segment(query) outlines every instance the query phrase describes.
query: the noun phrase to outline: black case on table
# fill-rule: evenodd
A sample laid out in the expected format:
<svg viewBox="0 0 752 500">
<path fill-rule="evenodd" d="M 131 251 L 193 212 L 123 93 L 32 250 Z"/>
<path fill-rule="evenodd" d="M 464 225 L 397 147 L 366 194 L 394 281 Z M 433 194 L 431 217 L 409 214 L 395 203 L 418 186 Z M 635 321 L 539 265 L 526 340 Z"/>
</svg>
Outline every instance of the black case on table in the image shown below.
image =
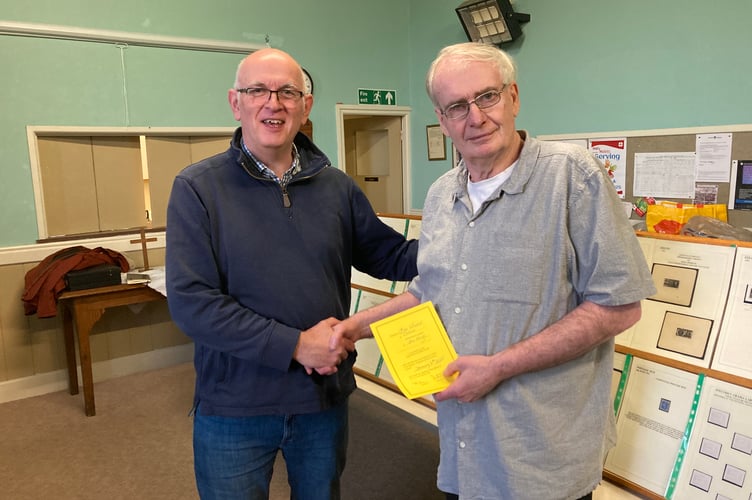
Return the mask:
<svg viewBox="0 0 752 500">
<path fill-rule="evenodd" d="M 81 290 L 106 286 L 117 285 L 121 283 L 121 271 L 120 267 L 115 265 L 104 264 L 69 272 L 65 275 L 65 282 L 68 290 Z"/>
</svg>

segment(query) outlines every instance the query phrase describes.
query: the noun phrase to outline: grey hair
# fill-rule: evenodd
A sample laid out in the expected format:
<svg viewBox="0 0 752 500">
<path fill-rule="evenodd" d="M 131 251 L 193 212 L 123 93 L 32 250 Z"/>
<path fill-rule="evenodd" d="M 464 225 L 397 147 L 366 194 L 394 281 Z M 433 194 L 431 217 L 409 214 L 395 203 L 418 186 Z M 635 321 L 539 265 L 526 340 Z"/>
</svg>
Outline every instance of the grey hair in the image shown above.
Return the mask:
<svg viewBox="0 0 752 500">
<path fill-rule="evenodd" d="M 441 49 L 429 68 L 427 73 L 425 85 L 429 97 L 435 106 L 439 106 L 433 91 L 434 78 L 438 67 L 447 60 L 460 60 L 464 63 L 475 62 L 484 62 L 489 63 L 499 71 L 503 83 L 508 84 L 516 82 L 517 74 L 516 64 L 512 58 L 505 52 L 493 45 L 474 42 L 466 42 L 448 46 Z"/>
</svg>

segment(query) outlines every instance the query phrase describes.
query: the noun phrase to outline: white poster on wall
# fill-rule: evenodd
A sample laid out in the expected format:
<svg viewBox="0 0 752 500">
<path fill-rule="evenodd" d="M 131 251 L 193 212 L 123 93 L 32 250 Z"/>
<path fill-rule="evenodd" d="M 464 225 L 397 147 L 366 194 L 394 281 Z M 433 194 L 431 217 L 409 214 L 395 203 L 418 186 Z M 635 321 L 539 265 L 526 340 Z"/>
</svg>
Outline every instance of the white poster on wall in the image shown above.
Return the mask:
<svg viewBox="0 0 752 500">
<path fill-rule="evenodd" d="M 740 247 L 737 250 L 733 276 L 718 341 L 718 345 L 712 361 L 711 368 L 747 378 L 752 378 L 752 364 L 749 359 L 752 348 L 752 337 L 750 333 L 750 324 L 752 324 L 752 248 Z"/>
<path fill-rule="evenodd" d="M 634 172 L 633 195 L 637 197 L 648 196 L 658 198 L 670 198 L 693 199 L 695 190 L 695 152 L 667 152 L 665 153 L 635 153 L 634 158 Z"/>
<path fill-rule="evenodd" d="M 633 358 L 617 421 L 617 445 L 609 452 L 605 465 L 606 470 L 659 494 L 664 493 L 671 477 L 693 403 L 698 379 L 697 375 L 638 358 Z"/>
<path fill-rule="evenodd" d="M 696 134 L 696 178 L 697 182 L 729 182 L 732 144 L 732 133 L 725 133 L 723 134 Z"/>
<path fill-rule="evenodd" d="M 714 379 L 705 378 L 691 436 L 681 464 L 675 491 L 669 491 L 667 497 L 676 500 L 698 500 L 747 499 L 752 497 L 752 483 L 749 479 L 752 468 L 752 390 Z"/>
<path fill-rule="evenodd" d="M 627 138 L 609 138 L 607 139 L 590 139 L 588 148 L 594 156 L 602 162 L 607 172 L 615 187 L 620 198 L 625 198 L 626 172 L 626 152 Z"/>
</svg>

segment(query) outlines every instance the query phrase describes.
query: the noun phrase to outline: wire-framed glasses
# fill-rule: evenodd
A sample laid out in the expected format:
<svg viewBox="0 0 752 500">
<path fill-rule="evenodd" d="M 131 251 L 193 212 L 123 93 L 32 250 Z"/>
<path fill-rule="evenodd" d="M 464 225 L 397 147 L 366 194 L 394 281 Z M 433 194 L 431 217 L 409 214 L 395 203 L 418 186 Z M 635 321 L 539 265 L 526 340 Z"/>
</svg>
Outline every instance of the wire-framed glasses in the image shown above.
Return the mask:
<svg viewBox="0 0 752 500">
<path fill-rule="evenodd" d="M 254 100 L 265 101 L 270 99 L 272 94 L 276 94 L 278 100 L 284 102 L 296 102 L 302 98 L 304 94 L 303 92 L 292 87 L 284 87 L 277 90 L 273 90 L 263 87 L 248 87 L 246 88 L 240 88 L 236 89 L 237 92 L 245 94 Z"/>
<path fill-rule="evenodd" d="M 463 119 L 468 116 L 471 104 L 475 103 L 479 109 L 485 109 L 495 105 L 501 100 L 501 95 L 508 85 L 509 84 L 505 84 L 498 90 L 491 90 L 478 95 L 473 99 L 469 101 L 456 103 L 449 106 L 441 112 L 448 120 L 456 120 Z"/>
</svg>

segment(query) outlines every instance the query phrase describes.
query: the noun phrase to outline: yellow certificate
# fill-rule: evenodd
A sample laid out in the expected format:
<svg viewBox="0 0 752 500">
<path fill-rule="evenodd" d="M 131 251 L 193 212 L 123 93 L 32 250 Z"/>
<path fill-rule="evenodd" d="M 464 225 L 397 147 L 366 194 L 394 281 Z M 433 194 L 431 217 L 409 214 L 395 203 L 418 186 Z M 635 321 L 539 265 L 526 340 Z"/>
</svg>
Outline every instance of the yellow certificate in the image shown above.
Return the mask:
<svg viewBox="0 0 752 500">
<path fill-rule="evenodd" d="M 396 383 L 405 396 L 411 399 L 443 391 L 453 380 L 444 376 L 443 372 L 446 367 L 457 355 L 433 304 L 429 301 L 379 321 L 372 323 L 370 327 L 389 370 Z"/>
</svg>

